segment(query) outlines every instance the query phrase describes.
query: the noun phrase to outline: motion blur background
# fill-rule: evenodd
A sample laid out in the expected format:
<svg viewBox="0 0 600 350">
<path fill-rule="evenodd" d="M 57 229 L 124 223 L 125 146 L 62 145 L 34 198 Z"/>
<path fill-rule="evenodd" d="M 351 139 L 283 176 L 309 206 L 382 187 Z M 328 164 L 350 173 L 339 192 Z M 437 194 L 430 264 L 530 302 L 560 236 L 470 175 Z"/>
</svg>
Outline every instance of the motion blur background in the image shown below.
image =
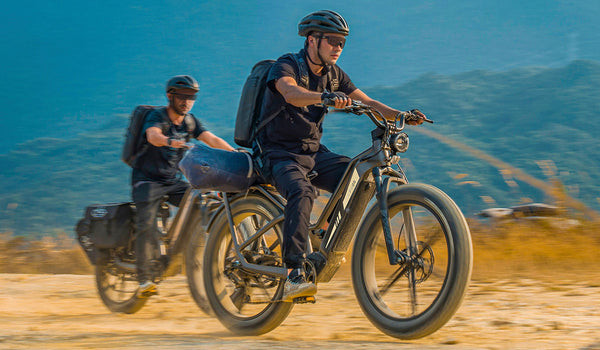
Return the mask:
<svg viewBox="0 0 600 350">
<path fill-rule="evenodd" d="M 600 84 L 600 3 L 596 1 L 462 1 L 458 2 L 386 0 L 327 3 L 320 1 L 72 1 L 36 1 L 5 3 L 0 14 L 1 79 L 0 196 L 0 229 L 7 247 L 32 248 L 29 238 L 56 247 L 62 237 L 73 237 L 73 227 L 88 204 L 129 200 L 129 168 L 118 160 L 129 113 L 138 104 L 165 104 L 164 84 L 171 75 L 191 74 L 201 82 L 200 96 L 193 111 L 211 131 L 233 143 L 233 126 L 241 88 L 254 62 L 301 49 L 304 40 L 297 35 L 297 23 L 303 16 L 315 10 L 332 9 L 342 14 L 350 24 L 348 43 L 338 63 L 358 86 L 374 98 L 400 109 L 419 108 L 437 123 L 407 130 L 412 143 L 402 162 L 410 180 L 434 184 L 450 194 L 463 210 L 480 238 L 513 235 L 516 246 L 527 236 L 540 238 L 522 249 L 541 248 L 545 253 L 515 252 L 544 262 L 552 258 L 558 244 L 565 244 L 567 229 L 581 235 L 579 245 L 599 245 L 595 221 L 600 205 L 600 154 L 597 143 Z M 336 151 L 353 156 L 369 145 L 370 122 L 337 113 L 327 117 L 323 142 Z M 509 215 L 501 221 L 481 216 L 487 209 L 511 207 L 541 202 L 561 210 L 551 221 L 530 220 Z M 511 254 L 494 245 L 491 260 L 503 257 L 510 261 Z M 585 264 L 599 258 L 574 251 Z M 548 236 L 554 237 L 546 248 Z"/>
</svg>

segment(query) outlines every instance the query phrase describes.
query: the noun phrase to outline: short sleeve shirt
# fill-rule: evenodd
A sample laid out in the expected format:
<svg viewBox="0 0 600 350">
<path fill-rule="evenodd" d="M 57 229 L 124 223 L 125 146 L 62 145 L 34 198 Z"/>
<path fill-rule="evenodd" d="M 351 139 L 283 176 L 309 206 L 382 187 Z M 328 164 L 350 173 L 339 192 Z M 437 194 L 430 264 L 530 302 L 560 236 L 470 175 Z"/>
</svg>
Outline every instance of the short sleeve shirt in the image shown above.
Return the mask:
<svg viewBox="0 0 600 350">
<path fill-rule="evenodd" d="M 185 149 L 169 147 L 170 146 L 157 147 L 151 144 L 146 139 L 147 146 L 146 150 L 137 160 L 132 173 L 132 184 L 142 181 L 148 181 L 157 182 L 165 184 L 173 184 L 181 178 L 181 174 L 177 165 L 183 157 Z M 165 108 L 157 108 L 148 114 L 142 129 L 142 134 L 145 139 L 147 128 L 153 127 L 157 127 L 162 130 L 163 134 L 168 137 L 188 140 L 192 138 L 197 138 L 202 132 L 206 131 L 198 119 L 194 116 L 190 114 L 195 122 L 195 126 L 191 133 L 188 131 L 188 127 L 185 121 L 179 125 L 175 125 L 168 116 Z"/>
<path fill-rule="evenodd" d="M 261 118 L 272 115 L 273 111 L 280 111 L 276 117 L 265 126 L 259 137 L 262 147 L 268 149 L 280 149 L 295 153 L 313 153 L 318 151 L 322 134 L 322 122 L 326 107 L 319 105 L 313 105 L 305 107 L 297 107 L 287 103 L 275 87 L 275 82 L 282 77 L 291 77 L 298 81 L 300 80 L 300 72 L 295 60 L 288 55 L 284 55 L 275 62 L 270 71 L 267 80 L 268 87 L 265 92 L 265 96 L 261 110 Z M 338 87 L 337 91 L 341 91 L 348 95 L 357 89 L 347 74 L 335 64 L 326 68 L 334 70 L 330 75 L 338 80 Z M 331 89 L 328 73 L 317 77 L 307 66 L 309 82 L 308 90 L 319 92 Z M 304 56 L 304 49 L 299 53 Z"/>
</svg>

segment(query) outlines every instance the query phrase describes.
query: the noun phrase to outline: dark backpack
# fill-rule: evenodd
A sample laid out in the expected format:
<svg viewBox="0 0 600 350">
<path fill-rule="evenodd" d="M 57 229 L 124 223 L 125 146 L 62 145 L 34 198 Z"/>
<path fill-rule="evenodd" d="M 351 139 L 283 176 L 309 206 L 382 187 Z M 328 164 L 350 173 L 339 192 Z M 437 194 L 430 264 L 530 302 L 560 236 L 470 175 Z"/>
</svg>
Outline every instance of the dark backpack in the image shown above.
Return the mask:
<svg viewBox="0 0 600 350">
<path fill-rule="evenodd" d="M 147 115 L 153 110 L 159 108 L 167 109 L 163 107 L 144 105 L 140 105 L 135 108 L 131 114 L 129 124 L 125 134 L 125 139 L 122 151 L 121 159 L 130 167 L 134 167 L 137 158 L 145 152 L 148 146 L 146 139 L 142 134 L 142 129 Z M 191 114 L 187 114 L 184 119 L 188 131 L 188 135 L 193 135 L 196 125 L 194 118 Z M 163 123 L 163 133 L 167 133 L 167 127 L 170 121 L 166 111 L 163 115 L 165 123 Z"/>
<path fill-rule="evenodd" d="M 239 145 L 243 147 L 252 147 L 252 144 L 259 130 L 263 128 L 266 124 L 276 117 L 278 113 L 265 117 L 262 121 L 260 118 L 261 108 L 267 83 L 267 78 L 272 65 L 277 61 L 271 60 L 263 60 L 254 65 L 243 87 L 237 113 L 234 134 L 234 141 Z M 309 83 L 308 68 L 303 56 L 298 53 L 291 53 L 284 56 L 291 57 L 299 68 L 299 77 L 297 84 L 302 87 L 307 88 Z M 331 91 L 335 91 L 338 87 L 338 81 L 330 75 L 329 78 Z"/>
</svg>

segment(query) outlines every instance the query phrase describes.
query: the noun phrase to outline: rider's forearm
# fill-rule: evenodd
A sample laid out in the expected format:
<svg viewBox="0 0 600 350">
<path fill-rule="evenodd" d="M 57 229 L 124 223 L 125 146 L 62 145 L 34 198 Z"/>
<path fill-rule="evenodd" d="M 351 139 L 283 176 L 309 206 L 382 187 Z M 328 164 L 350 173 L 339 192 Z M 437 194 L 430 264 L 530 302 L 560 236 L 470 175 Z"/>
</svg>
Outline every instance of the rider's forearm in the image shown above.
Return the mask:
<svg viewBox="0 0 600 350">
<path fill-rule="evenodd" d="M 199 140 L 205 143 L 209 146 L 213 148 L 217 148 L 229 151 L 233 151 L 234 149 L 233 147 L 229 145 L 226 141 L 208 131 L 204 131 L 199 135 L 198 140 Z"/>
<path fill-rule="evenodd" d="M 393 121 L 400 112 L 399 110 L 392 108 L 378 101 L 374 100 L 367 104 L 374 107 L 382 113 L 386 119 L 391 120 Z"/>
<path fill-rule="evenodd" d="M 358 100 L 367 105 L 373 107 L 383 114 L 385 118 L 389 120 L 393 120 L 400 111 L 390 107 L 381 102 L 378 101 L 371 98 L 359 89 L 355 89 L 349 96 L 354 100 Z"/>
<path fill-rule="evenodd" d="M 234 151 L 234 148 L 230 145 L 224 140 L 218 137 L 217 137 L 214 143 L 214 144 L 215 145 L 210 147 L 217 148 L 229 151 Z"/>
<path fill-rule="evenodd" d="M 295 106 L 296 107 L 303 107 L 311 105 L 318 104 L 322 102 L 321 97 L 321 93 L 305 90 L 304 92 L 294 92 L 284 96 L 286 102 Z"/>
<path fill-rule="evenodd" d="M 146 136 L 149 143 L 156 147 L 160 147 L 167 146 L 168 144 L 168 137 L 164 135 L 160 129 L 156 127 L 150 127 L 146 132 Z"/>
<path fill-rule="evenodd" d="M 293 78 L 287 77 L 281 77 L 275 84 L 276 88 L 284 98 L 286 102 L 294 106 L 299 107 L 303 107 L 316 104 L 321 103 L 321 93 L 317 92 L 310 91 L 302 87 L 298 86 Z"/>
</svg>

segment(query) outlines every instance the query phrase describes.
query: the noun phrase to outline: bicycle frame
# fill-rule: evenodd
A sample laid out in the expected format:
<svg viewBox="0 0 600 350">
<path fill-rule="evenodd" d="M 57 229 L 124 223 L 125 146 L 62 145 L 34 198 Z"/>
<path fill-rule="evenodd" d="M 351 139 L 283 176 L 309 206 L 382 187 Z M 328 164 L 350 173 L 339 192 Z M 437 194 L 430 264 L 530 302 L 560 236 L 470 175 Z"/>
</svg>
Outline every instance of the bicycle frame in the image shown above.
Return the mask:
<svg viewBox="0 0 600 350">
<path fill-rule="evenodd" d="M 206 200 L 202 195 L 201 191 L 196 189 L 191 188 L 186 191 L 183 197 L 178 211 L 173 219 L 165 237 L 164 240 L 170 242 L 165 255 L 169 256 L 173 256 L 180 252 L 181 252 L 187 233 L 185 232 L 190 232 L 187 226 L 191 223 L 190 219 L 195 215 L 203 215 L 202 211 L 206 206 L 201 205 L 201 201 Z M 124 270 L 131 273 L 136 273 L 136 265 L 122 261 L 117 257 L 115 259 L 115 265 Z M 206 218 L 206 214 L 202 217 Z"/>
<path fill-rule="evenodd" d="M 391 168 L 391 164 L 397 164 L 398 159 L 383 140 L 387 139 L 389 129 L 383 130 L 379 127 L 372 132 L 373 145 L 352 159 L 341 180 L 325 207 L 318 220 L 308 228 L 312 235 L 323 226 L 328 218 L 332 219 L 322 239 L 319 251 L 327 258 L 327 264 L 316 278 L 320 282 L 327 282 L 334 276 L 340 266 L 371 199 L 375 194 L 382 216 L 382 223 L 390 264 L 397 264 L 403 261 L 403 257 L 399 256 L 393 245 L 387 206 L 387 193 L 391 182 L 402 184 L 408 183 L 404 174 Z M 223 204 L 218 213 L 225 211 L 228 221 L 234 247 L 242 269 L 250 272 L 283 278 L 287 277 L 287 269 L 283 267 L 264 266 L 248 262 L 242 253 L 243 249 L 251 244 L 263 234 L 284 220 L 283 214 L 276 217 L 243 242 L 239 241 L 230 207 L 230 200 L 227 193 L 223 193 Z M 263 186 L 252 186 L 248 192 L 256 192 L 266 197 L 272 202 L 283 209 L 285 205 L 283 200 L 273 195 Z M 235 200 L 248 193 L 238 194 L 231 199 Z M 406 237 L 414 237 L 414 230 Z M 410 217 L 410 209 L 407 209 L 406 215 Z M 412 229 L 412 225 L 407 225 L 407 229 Z"/>
</svg>

